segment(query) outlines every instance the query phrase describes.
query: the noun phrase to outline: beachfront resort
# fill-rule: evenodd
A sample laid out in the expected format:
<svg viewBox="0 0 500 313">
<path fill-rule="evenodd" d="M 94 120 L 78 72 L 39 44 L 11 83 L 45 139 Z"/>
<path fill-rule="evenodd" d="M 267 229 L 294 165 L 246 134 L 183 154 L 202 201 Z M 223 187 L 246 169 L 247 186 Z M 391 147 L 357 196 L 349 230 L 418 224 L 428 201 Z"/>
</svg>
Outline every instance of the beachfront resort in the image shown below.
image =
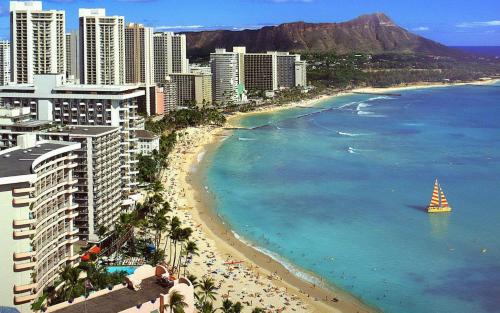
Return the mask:
<svg viewBox="0 0 500 313">
<path fill-rule="evenodd" d="M 0 307 L 18 312 L 180 312 L 211 311 L 222 308 L 236 312 L 248 307 L 256 312 L 277 311 L 303 311 L 309 307 L 306 291 L 293 293 L 287 291 L 290 287 L 276 275 L 254 264 L 245 256 L 219 242 L 196 212 L 192 187 L 188 184 L 192 154 L 213 139 L 213 133 L 226 123 L 222 110 L 230 111 L 267 104 L 284 90 L 293 89 L 301 98 L 307 91 L 306 64 L 299 55 L 286 52 L 246 53 L 246 47 L 234 47 L 232 52 L 220 48 L 211 53 L 209 64 L 190 64 L 186 57 L 186 35 L 161 32 L 137 23 L 125 23 L 125 17 L 107 15 L 105 9 L 78 9 L 79 30 L 66 32 L 66 12 L 62 9 L 46 10 L 41 1 L 10 1 L 11 42 L 4 41 L 1 59 L 4 79 L 0 91 L 0 151 L 2 219 L 6 249 L 0 253 L 5 283 L 0 293 Z M 110 47 L 105 54 L 99 47 Z M 44 40 L 48 43 L 42 46 L 36 44 Z"/>
<path fill-rule="evenodd" d="M 143 10 L 165 4 L 126 0 L 108 7 L 85 8 L 75 1 L 9 1 L 9 14 L 4 17 L 11 40 L 0 40 L 0 263 L 0 313 L 56 312 L 61 313 L 93 312 L 100 313 L 327 312 L 360 313 L 428 309 L 420 298 L 479 313 L 492 311 L 453 299 L 440 300 L 438 293 L 426 294 L 427 290 L 448 290 L 449 282 L 437 281 L 442 273 L 456 277 L 449 254 L 460 251 L 463 263 L 481 256 L 479 272 L 494 265 L 495 252 L 488 241 L 492 227 L 486 220 L 462 219 L 469 191 L 457 183 L 480 172 L 490 187 L 498 184 L 481 165 L 495 165 L 494 141 L 496 121 L 484 110 L 491 109 L 500 74 L 497 58 L 465 54 L 409 33 L 380 12 L 343 23 L 292 23 L 261 28 L 185 32 L 199 27 L 153 26 Z M 421 254 L 437 261 L 428 267 L 433 276 L 410 267 Z M 316 1 L 262 1 L 264 7 L 317 5 Z M 461 244 L 448 236 L 453 222 L 462 226 L 467 237 Z M 467 233 L 481 222 L 486 233 Z M 423 153 L 422 141 L 430 144 L 433 153 Z M 116 13 L 135 4 L 127 16 Z M 491 199 L 489 195 L 476 190 L 480 199 Z M 476 173 L 465 170 L 473 160 Z M 446 106 L 449 99 L 461 109 Z M 379 194 L 394 195 L 382 201 Z M 419 245 L 417 238 L 425 238 L 425 245 Z M 453 216 L 447 197 L 453 200 Z M 439 88 L 454 84 L 457 89 Z M 435 180 L 434 190 L 426 189 Z"/>
</svg>

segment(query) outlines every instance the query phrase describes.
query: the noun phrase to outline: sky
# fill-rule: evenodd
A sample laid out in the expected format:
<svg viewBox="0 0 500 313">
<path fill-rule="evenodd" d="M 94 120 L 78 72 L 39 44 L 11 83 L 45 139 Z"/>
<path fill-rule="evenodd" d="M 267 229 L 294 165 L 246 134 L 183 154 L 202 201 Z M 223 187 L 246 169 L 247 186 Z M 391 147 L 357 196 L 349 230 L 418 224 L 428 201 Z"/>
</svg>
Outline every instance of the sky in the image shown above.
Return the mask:
<svg viewBox="0 0 500 313">
<path fill-rule="evenodd" d="M 363 14 L 382 12 L 386 14 L 399 25 L 415 33 L 450 46 L 500 46 L 500 0 L 47 0 L 43 1 L 44 9 L 57 9 L 66 11 L 66 31 L 78 28 L 78 8 L 106 8 L 108 15 L 124 15 L 127 22 L 141 23 L 154 28 L 159 31 L 183 31 L 190 30 L 259 28 L 266 25 L 276 25 L 281 23 L 298 21 L 315 22 L 340 22 L 349 20 Z M 9 39 L 9 0 L 0 0 L 0 38 Z"/>
</svg>

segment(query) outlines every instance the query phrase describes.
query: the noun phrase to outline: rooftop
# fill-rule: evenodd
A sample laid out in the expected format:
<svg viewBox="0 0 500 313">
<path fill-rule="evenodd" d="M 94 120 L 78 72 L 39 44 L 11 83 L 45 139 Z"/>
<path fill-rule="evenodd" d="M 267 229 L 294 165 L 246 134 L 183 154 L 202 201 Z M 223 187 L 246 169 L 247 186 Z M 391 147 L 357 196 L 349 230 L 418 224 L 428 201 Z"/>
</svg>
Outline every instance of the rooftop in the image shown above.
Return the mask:
<svg viewBox="0 0 500 313">
<path fill-rule="evenodd" d="M 12 127 L 27 128 L 37 128 L 48 125 L 52 124 L 52 122 L 51 121 L 37 120 L 29 120 L 31 121 L 26 121 L 17 123 L 12 125 Z"/>
<path fill-rule="evenodd" d="M 33 161 L 42 155 L 59 148 L 67 147 L 69 143 L 54 143 L 43 143 L 31 148 L 26 149 L 22 149 L 18 147 L 2 151 L 0 154 L 0 177 L 8 177 L 33 174 L 31 170 Z"/>
<path fill-rule="evenodd" d="M 151 300 L 156 299 L 162 294 L 167 294 L 169 289 L 161 286 L 156 281 L 156 277 L 150 277 L 142 281 L 140 290 L 136 291 L 126 288 L 111 292 L 101 296 L 87 300 L 87 301 L 74 304 L 62 309 L 53 312 L 62 313 L 78 313 L 85 312 L 85 305 L 87 312 L 114 313 L 122 311 Z"/>
<path fill-rule="evenodd" d="M 160 137 L 154 133 L 150 131 L 144 130 L 136 130 L 135 133 L 137 138 L 144 139 L 154 139 Z"/>
<path fill-rule="evenodd" d="M 120 127 L 108 126 L 84 126 L 81 125 L 77 126 L 68 126 L 56 131 L 49 131 L 49 133 L 60 133 L 73 135 L 96 136 L 105 134 L 113 131 L 117 131 Z"/>
</svg>

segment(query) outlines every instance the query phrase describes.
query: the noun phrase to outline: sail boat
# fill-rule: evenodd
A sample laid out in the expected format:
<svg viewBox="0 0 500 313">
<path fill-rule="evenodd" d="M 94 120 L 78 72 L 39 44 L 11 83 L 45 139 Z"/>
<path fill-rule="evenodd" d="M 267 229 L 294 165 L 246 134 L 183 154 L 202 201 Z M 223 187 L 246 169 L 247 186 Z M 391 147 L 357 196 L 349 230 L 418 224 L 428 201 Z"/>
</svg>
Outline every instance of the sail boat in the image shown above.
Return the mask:
<svg viewBox="0 0 500 313">
<path fill-rule="evenodd" d="M 427 209 L 428 213 L 440 213 L 451 212 L 452 210 L 448 203 L 443 191 L 440 185 L 439 184 L 437 178 L 434 185 L 434 188 L 432 198 L 429 206 Z"/>
</svg>

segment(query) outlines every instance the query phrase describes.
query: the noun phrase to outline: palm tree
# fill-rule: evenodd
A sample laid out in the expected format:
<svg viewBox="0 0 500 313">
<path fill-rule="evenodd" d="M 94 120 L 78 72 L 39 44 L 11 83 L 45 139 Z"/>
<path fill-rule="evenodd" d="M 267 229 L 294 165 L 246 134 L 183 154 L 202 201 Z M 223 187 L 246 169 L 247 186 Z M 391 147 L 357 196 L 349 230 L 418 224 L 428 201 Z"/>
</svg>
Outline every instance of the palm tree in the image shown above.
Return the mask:
<svg viewBox="0 0 500 313">
<path fill-rule="evenodd" d="M 44 292 L 47 296 L 47 299 L 48 305 L 51 305 L 53 301 L 56 297 L 57 296 L 57 292 L 55 287 L 56 286 L 52 285 L 45 288 Z"/>
<path fill-rule="evenodd" d="M 68 300 L 77 297 L 84 293 L 84 289 L 82 281 L 79 277 L 82 270 L 78 268 L 74 268 L 67 264 L 63 269 L 60 275 L 61 279 L 64 284 L 62 291 L 63 299 Z"/>
<path fill-rule="evenodd" d="M 173 291 L 170 295 L 170 297 L 168 303 L 169 308 L 170 306 L 170 311 L 171 313 L 176 312 L 183 312 L 185 307 L 189 306 L 188 305 L 185 301 L 185 299 L 184 295 L 183 295 L 177 291 Z"/>
<path fill-rule="evenodd" d="M 199 255 L 198 250 L 199 250 L 195 242 L 193 241 L 188 241 L 186 244 L 185 248 L 185 252 L 187 256 Z M 187 265 L 187 261 L 188 259 L 186 257 L 186 261 L 184 265 L 184 277 L 186 274 Z"/>
<path fill-rule="evenodd" d="M 237 302 L 232 305 L 232 313 L 241 313 L 241 312 L 243 308 L 242 304 L 239 302 Z"/>
<path fill-rule="evenodd" d="M 217 289 L 215 285 L 213 280 L 210 278 L 206 277 L 201 281 L 200 286 L 199 286 L 201 290 L 200 295 L 201 293 L 200 298 L 202 299 L 202 303 L 205 303 L 207 299 L 214 300 L 215 300 L 215 295 L 217 294 L 216 289 Z"/>
<path fill-rule="evenodd" d="M 159 249 L 160 243 L 161 243 L 162 233 L 167 231 L 166 230 L 168 229 L 168 225 L 169 221 L 165 214 L 164 210 L 159 210 L 158 212 L 152 215 L 150 215 L 149 220 L 149 227 L 154 233 L 154 242 L 156 249 Z"/>
<path fill-rule="evenodd" d="M 183 246 L 184 241 L 188 240 L 192 233 L 192 229 L 189 227 L 181 229 L 181 230 L 179 238 L 180 246 L 179 260 L 178 265 L 178 273 L 180 276 L 181 265 L 181 261 L 183 250 Z"/>
<path fill-rule="evenodd" d="M 219 309 L 224 313 L 232 313 L 232 309 L 233 303 L 228 299 L 224 299 L 222 303 L 222 305 Z"/>
<path fill-rule="evenodd" d="M 194 275 L 190 274 L 186 276 L 188 277 L 187 278 L 191 283 L 194 289 L 195 289 L 199 287 L 199 282 L 198 284 L 197 277 Z"/>
<path fill-rule="evenodd" d="M 252 313 L 264 313 L 265 311 L 264 309 L 257 307 L 258 308 L 254 308 L 252 311 Z"/>
<path fill-rule="evenodd" d="M 181 224 L 180 219 L 176 216 L 174 216 L 170 221 L 169 229 L 169 233 L 168 235 L 170 244 L 169 247 L 169 263 L 173 262 L 172 261 L 171 259 L 172 257 L 172 245 L 175 241 L 175 239 L 174 239 L 178 234 L 178 228 L 179 230 Z M 163 250 L 166 250 L 166 245 L 165 243 L 165 249 Z"/>
<path fill-rule="evenodd" d="M 212 302 L 210 302 L 204 301 L 201 306 L 200 311 L 200 313 L 215 313 L 217 309 L 214 308 Z"/>
</svg>

